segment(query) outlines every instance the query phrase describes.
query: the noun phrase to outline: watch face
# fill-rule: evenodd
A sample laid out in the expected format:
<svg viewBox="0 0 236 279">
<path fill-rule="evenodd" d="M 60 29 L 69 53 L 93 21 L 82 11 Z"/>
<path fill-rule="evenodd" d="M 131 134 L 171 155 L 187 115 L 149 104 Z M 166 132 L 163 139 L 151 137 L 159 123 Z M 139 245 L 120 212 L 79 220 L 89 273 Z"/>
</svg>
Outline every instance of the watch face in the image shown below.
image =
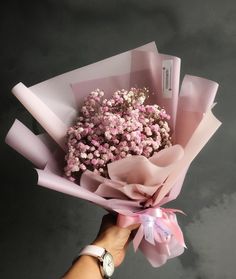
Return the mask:
<svg viewBox="0 0 236 279">
<path fill-rule="evenodd" d="M 106 253 L 104 256 L 103 261 L 103 265 L 104 275 L 109 278 L 110 277 L 111 277 L 114 271 L 114 264 L 112 255 L 110 253 Z"/>
</svg>

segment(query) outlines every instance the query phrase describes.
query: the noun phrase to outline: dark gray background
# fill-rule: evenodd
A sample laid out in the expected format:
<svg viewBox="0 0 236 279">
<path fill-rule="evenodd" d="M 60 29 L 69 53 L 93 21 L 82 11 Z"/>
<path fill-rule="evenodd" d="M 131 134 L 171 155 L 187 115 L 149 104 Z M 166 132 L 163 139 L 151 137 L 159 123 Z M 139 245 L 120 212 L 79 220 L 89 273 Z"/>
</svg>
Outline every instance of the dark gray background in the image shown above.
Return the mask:
<svg viewBox="0 0 236 279">
<path fill-rule="evenodd" d="M 235 90 L 236 28 L 236 2 L 232 0 L 171 1 L 147 0 L 111 1 L 52 0 L 44 1 L 7 1 L 1 5 L 1 26 L 0 62 L 1 67 L 0 84 L 1 96 L 0 107 L 1 161 L 0 246 L 0 278 L 20 278 L 24 279 L 59 278 L 70 264 L 71 260 L 81 247 L 94 239 L 104 211 L 88 202 L 77 199 L 36 186 L 36 176 L 30 163 L 4 144 L 4 136 L 16 117 L 36 132 L 37 126 L 30 115 L 11 94 L 11 87 L 20 81 L 29 86 L 54 76 L 155 40 L 160 52 L 174 55 L 182 58 L 182 77 L 186 73 L 205 77 L 220 82 L 217 98 L 218 105 L 214 108 L 214 113 L 224 123 L 194 162 L 189 170 L 181 195 L 172 205 L 185 211 L 189 216 L 179 218 L 185 235 L 188 248 L 183 255 L 170 261 L 164 267 L 157 269 L 152 268 L 140 253 L 134 254 L 131 246 L 125 262 L 116 272 L 115 278 L 146 278 L 231 279 L 235 278 L 236 248 L 235 240 L 236 188 L 235 129 L 236 125 L 235 110 L 236 97 Z"/>
</svg>

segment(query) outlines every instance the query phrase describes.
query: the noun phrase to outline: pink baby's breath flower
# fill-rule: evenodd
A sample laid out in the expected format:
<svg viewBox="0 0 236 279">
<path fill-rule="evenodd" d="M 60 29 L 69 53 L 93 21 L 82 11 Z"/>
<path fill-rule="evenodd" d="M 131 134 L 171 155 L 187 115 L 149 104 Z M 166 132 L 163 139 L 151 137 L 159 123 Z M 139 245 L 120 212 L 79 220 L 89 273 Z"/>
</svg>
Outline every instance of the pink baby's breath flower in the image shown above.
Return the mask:
<svg viewBox="0 0 236 279">
<path fill-rule="evenodd" d="M 80 164 L 80 168 L 83 172 L 84 171 L 87 169 L 85 165 L 84 164 Z"/>
<path fill-rule="evenodd" d="M 93 154 L 91 153 L 89 153 L 87 157 L 87 158 L 91 160 L 92 158 L 93 160 Z"/>
<path fill-rule="evenodd" d="M 100 157 L 100 153 L 97 149 L 96 151 L 95 149 L 94 154 L 96 157 Z"/>
<path fill-rule="evenodd" d="M 87 158 L 87 154 L 85 153 L 80 153 L 80 158 L 86 159 Z"/>
<path fill-rule="evenodd" d="M 142 155 L 148 158 L 160 150 L 171 146 L 170 128 L 167 121 L 170 117 L 165 110 L 157 105 L 144 105 L 145 100 L 148 96 L 148 89 L 131 88 L 130 90 L 117 90 L 110 99 L 104 98 L 104 92 L 99 89 L 92 91 L 86 99 L 81 109 L 80 114 L 77 119 L 77 123 L 68 129 L 67 136 L 67 153 L 65 157 L 66 162 L 65 171 L 65 175 L 69 180 L 78 182 L 79 174 L 87 169 L 93 171 L 98 174 L 108 177 L 107 164 L 120 159 L 134 155 Z"/>
<path fill-rule="evenodd" d="M 96 166 L 98 164 L 98 160 L 97 159 L 93 159 L 92 158 L 91 163 Z"/>
</svg>

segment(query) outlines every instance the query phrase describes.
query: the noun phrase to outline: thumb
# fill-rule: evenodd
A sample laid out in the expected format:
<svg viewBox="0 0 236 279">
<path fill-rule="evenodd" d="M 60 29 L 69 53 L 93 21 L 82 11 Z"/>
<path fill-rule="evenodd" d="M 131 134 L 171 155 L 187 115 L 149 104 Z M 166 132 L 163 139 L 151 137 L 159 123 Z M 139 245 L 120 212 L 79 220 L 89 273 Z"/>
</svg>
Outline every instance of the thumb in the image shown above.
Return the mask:
<svg viewBox="0 0 236 279">
<path fill-rule="evenodd" d="M 135 220 L 133 216 L 124 215 L 122 214 L 118 214 L 116 224 L 117 226 L 128 229 L 131 231 L 135 230 L 136 229 L 140 226 L 140 223 L 135 223 L 136 220 Z"/>
</svg>

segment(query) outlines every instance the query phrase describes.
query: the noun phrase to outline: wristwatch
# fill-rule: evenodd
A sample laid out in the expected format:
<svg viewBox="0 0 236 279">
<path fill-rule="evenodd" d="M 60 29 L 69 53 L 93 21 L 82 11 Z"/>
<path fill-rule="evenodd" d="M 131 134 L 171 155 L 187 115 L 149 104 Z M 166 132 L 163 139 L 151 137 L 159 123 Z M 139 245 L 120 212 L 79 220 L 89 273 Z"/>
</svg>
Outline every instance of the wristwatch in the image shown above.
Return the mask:
<svg viewBox="0 0 236 279">
<path fill-rule="evenodd" d="M 101 273 L 104 278 L 111 278 L 111 277 L 114 272 L 114 263 L 112 255 L 106 250 L 104 248 L 94 245 L 89 245 L 82 249 L 82 250 L 79 255 L 89 255 L 95 257 L 99 260 Z"/>
</svg>

